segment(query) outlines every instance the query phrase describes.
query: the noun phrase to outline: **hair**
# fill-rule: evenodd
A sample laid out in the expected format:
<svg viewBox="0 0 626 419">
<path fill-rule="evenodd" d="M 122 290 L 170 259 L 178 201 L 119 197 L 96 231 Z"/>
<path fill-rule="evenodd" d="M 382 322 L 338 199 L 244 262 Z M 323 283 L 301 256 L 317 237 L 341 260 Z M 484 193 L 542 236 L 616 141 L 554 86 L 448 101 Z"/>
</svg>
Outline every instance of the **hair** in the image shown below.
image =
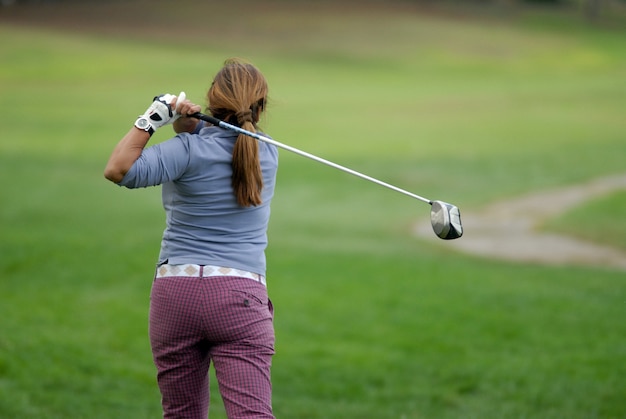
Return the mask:
<svg viewBox="0 0 626 419">
<path fill-rule="evenodd" d="M 256 132 L 257 124 L 266 105 L 268 88 L 266 80 L 262 74 L 255 66 L 240 59 L 232 58 L 225 61 L 224 65 L 215 77 L 207 94 L 208 111 L 216 118 L 238 126 L 248 131 Z M 259 148 L 257 140 L 244 134 L 239 134 L 233 150 L 232 167 L 232 186 L 238 204 L 244 207 L 256 206 L 262 204 L 261 193 L 263 186 L 263 180 L 259 157 Z"/>
</svg>

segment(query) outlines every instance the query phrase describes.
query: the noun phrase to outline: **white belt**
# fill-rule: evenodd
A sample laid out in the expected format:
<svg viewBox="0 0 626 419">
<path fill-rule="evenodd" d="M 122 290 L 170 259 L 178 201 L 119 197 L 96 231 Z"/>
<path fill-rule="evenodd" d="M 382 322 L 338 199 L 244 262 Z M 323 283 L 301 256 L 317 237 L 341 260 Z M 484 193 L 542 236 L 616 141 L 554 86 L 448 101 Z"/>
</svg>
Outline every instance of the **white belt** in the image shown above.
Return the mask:
<svg viewBox="0 0 626 419">
<path fill-rule="evenodd" d="M 156 272 L 156 278 L 183 276 L 188 277 L 205 277 L 228 276 L 241 277 L 251 279 L 260 283 L 266 286 L 266 281 L 265 276 L 255 273 L 232 268 L 209 265 L 186 264 L 178 265 L 163 264 L 158 266 Z"/>
</svg>

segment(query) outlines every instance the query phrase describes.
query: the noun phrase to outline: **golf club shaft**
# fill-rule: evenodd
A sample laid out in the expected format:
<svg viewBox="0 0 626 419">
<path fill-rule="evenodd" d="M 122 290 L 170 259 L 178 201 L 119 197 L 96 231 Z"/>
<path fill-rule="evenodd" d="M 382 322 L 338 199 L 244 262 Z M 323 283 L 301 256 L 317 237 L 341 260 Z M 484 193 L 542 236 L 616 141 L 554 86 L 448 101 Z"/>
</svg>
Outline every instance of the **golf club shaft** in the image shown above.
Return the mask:
<svg viewBox="0 0 626 419">
<path fill-rule="evenodd" d="M 432 205 L 432 201 L 428 199 L 382 181 L 348 168 L 295 148 L 261 135 L 243 129 L 239 127 L 225 122 L 211 116 L 200 113 L 195 113 L 188 116 L 203 120 L 217 126 L 246 135 L 261 141 L 265 142 L 326 165 L 340 170 L 360 178 L 366 180 L 416 199 Z"/>
</svg>

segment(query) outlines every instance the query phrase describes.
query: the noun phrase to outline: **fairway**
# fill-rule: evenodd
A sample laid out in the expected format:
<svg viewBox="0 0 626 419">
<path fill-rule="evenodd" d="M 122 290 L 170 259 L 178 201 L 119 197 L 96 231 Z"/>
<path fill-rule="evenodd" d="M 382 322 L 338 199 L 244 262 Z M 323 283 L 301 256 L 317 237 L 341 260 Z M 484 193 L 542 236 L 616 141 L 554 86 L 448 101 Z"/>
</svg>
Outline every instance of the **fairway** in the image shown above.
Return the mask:
<svg viewBox="0 0 626 419">
<path fill-rule="evenodd" d="M 271 91 L 268 115 L 260 127 L 275 139 L 423 196 L 449 201 L 468 213 L 485 213 L 491 204 L 626 173 L 626 31 L 613 25 L 590 26 L 574 17 L 539 11 L 518 14 L 444 12 L 403 2 L 331 3 L 238 1 L 211 6 L 185 0 L 174 2 L 120 2 L 44 2 L 0 8 L 0 70 L 2 129 L 0 136 L 0 390 L 0 418 L 159 418 L 160 400 L 148 339 L 148 311 L 151 282 L 164 224 L 159 187 L 128 191 L 106 182 L 102 172 L 113 147 L 157 93 L 185 91 L 190 99 L 201 104 L 212 77 L 228 56 L 246 57 L 267 75 Z M 275 308 L 276 350 L 272 372 L 275 417 L 313 419 L 579 418 L 626 418 L 626 271 L 600 265 L 544 264 L 470 255 L 442 240 L 418 237 L 414 226 L 428 220 L 430 207 L 418 201 L 282 150 L 269 234 L 268 289 Z M 626 192 L 617 189 L 540 223 L 541 232 L 554 232 L 625 250 Z M 214 378 L 211 385 L 211 418 L 226 418 Z M 171 137 L 168 127 L 154 134 L 152 143 Z"/>
</svg>

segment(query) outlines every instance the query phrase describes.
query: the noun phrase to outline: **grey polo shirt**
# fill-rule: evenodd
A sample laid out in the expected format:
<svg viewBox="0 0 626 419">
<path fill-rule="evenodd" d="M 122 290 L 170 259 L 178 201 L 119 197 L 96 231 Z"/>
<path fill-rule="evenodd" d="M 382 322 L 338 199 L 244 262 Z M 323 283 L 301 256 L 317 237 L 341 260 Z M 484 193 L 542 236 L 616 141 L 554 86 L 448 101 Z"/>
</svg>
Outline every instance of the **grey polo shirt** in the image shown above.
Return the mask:
<svg viewBox="0 0 626 419">
<path fill-rule="evenodd" d="M 205 127 L 196 134 L 184 133 L 166 141 L 146 148 L 119 184 L 129 188 L 135 188 L 162 185 L 162 200 L 166 215 L 166 226 L 162 240 L 159 263 L 214 265 L 240 269 L 264 275 L 266 271 L 265 250 L 267 246 L 267 230 L 270 214 L 270 205 L 274 192 L 278 162 L 278 152 L 275 146 L 259 141 L 259 153 L 264 183 L 261 206 L 243 208 L 238 205 L 231 184 L 231 170 L 232 153 L 237 134 L 218 127 Z"/>
</svg>

